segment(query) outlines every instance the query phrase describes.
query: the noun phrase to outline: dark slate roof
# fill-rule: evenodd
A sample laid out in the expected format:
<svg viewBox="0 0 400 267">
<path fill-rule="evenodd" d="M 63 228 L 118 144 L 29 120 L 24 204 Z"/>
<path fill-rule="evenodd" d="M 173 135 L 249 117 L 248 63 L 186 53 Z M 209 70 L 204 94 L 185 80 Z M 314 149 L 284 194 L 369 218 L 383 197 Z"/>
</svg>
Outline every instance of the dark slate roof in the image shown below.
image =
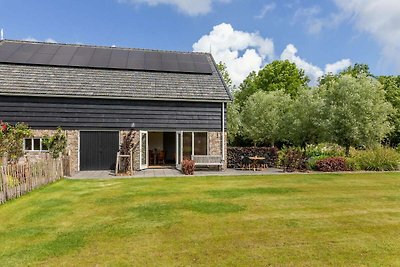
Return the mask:
<svg viewBox="0 0 400 267">
<path fill-rule="evenodd" d="M 51 46 L 86 47 L 90 48 L 115 49 L 150 52 L 156 52 L 161 55 L 191 55 L 195 58 L 201 56 L 205 57 L 210 69 L 209 73 L 184 72 L 165 69 L 151 70 L 144 68 L 140 69 L 96 67 L 90 66 L 66 66 L 28 63 L 28 60 L 11 62 L 4 59 L 9 56 L 0 57 L 0 95 L 19 95 L 58 97 L 118 98 L 123 99 L 162 100 L 209 101 L 230 101 L 231 97 L 218 71 L 211 55 L 206 53 L 192 53 L 119 48 L 58 44 L 51 44 L 17 41 L 0 41 L 0 54 L 2 45 L 6 43 L 22 44 L 29 43 Z M 27 58 L 25 53 L 14 58 Z"/>
</svg>

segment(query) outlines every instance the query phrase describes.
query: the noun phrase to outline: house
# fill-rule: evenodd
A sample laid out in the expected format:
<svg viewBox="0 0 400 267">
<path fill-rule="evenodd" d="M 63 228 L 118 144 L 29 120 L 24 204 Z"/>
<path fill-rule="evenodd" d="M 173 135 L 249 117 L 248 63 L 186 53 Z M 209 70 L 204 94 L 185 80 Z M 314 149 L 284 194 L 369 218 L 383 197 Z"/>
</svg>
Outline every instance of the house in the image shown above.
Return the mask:
<svg viewBox="0 0 400 267">
<path fill-rule="evenodd" d="M 34 137 L 23 142 L 26 153 L 39 154 L 46 150 L 42 143 L 42 137 L 51 133 L 59 126 L 65 130 L 68 140 L 68 147 L 73 171 L 86 170 L 103 170 L 112 168 L 116 160 L 116 155 L 124 136 L 131 131 L 135 131 L 137 144 L 134 154 L 134 169 L 140 170 L 156 166 L 172 166 L 180 169 L 182 158 L 206 155 L 220 157 L 224 169 L 226 165 L 226 105 L 232 98 L 221 76 L 211 55 L 207 53 L 181 52 L 94 46 L 70 44 L 58 44 L 35 42 L 4 40 L 0 42 L 0 119 L 10 123 L 25 122 L 33 129 Z"/>
</svg>

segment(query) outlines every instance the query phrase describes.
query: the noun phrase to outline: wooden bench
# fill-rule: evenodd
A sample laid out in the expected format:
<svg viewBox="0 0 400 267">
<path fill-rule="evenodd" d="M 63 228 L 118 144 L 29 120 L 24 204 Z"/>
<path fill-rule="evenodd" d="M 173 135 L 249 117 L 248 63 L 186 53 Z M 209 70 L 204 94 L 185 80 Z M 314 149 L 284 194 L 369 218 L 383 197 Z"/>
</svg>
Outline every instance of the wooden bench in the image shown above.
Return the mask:
<svg viewBox="0 0 400 267">
<path fill-rule="evenodd" d="M 223 166 L 223 163 L 222 156 L 218 155 L 192 155 L 192 160 L 196 161 L 195 162 L 195 166 L 219 166 L 217 167 Z"/>
</svg>

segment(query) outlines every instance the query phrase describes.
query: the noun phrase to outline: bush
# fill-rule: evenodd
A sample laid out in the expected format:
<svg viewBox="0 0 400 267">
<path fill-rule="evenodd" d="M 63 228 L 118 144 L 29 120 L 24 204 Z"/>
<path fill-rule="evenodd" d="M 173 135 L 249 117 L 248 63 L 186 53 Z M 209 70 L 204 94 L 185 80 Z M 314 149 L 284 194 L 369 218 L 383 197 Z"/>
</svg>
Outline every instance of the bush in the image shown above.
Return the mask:
<svg viewBox="0 0 400 267">
<path fill-rule="evenodd" d="M 317 166 L 316 165 L 317 161 L 328 158 L 331 156 L 321 155 L 319 156 L 315 156 L 307 159 L 307 164 L 309 169 L 312 170 L 317 170 Z"/>
<path fill-rule="evenodd" d="M 48 149 L 53 158 L 58 158 L 60 154 L 64 154 L 67 146 L 67 138 L 65 134 L 62 129 L 58 127 L 55 133 L 51 136 L 50 137 L 46 136 L 42 139 L 44 144 Z"/>
<path fill-rule="evenodd" d="M 319 157 L 340 157 L 345 155 L 345 151 L 344 148 L 336 144 L 326 143 L 320 143 L 322 144 L 314 145 L 308 145 L 306 149 L 306 155 L 308 158 Z"/>
<path fill-rule="evenodd" d="M 182 172 L 186 175 L 192 175 L 194 174 L 195 166 L 195 162 L 192 160 L 188 159 L 184 159 L 182 162 Z"/>
<path fill-rule="evenodd" d="M 384 171 L 391 171 L 400 169 L 400 154 L 394 149 L 390 148 L 378 147 L 378 148 L 366 150 L 358 150 L 352 151 L 350 160 L 348 158 L 349 166 L 352 170 Z"/>
<path fill-rule="evenodd" d="M 21 157 L 22 157 L 24 153 L 23 148 L 23 142 L 24 138 L 32 137 L 31 129 L 26 124 L 22 123 L 18 123 L 14 125 L 10 125 L 7 123 L 0 121 L 0 157 L 4 156 L 7 152 L 9 162 L 10 161 L 14 161 L 13 162 L 17 161 Z"/>
<path fill-rule="evenodd" d="M 347 165 L 346 159 L 342 157 L 331 157 L 329 158 L 321 159 L 316 162 L 316 168 L 318 171 L 327 172 L 345 171 L 349 170 L 348 166 Z"/>
<path fill-rule="evenodd" d="M 288 148 L 281 150 L 279 154 L 279 163 L 280 167 L 282 167 L 285 172 L 301 171 L 305 171 L 308 169 L 307 160 L 306 156 L 304 152 L 297 148 Z"/>
<path fill-rule="evenodd" d="M 227 159 L 229 168 L 238 168 L 241 166 L 242 160 L 245 157 L 260 156 L 265 157 L 268 167 L 276 167 L 278 159 L 278 149 L 275 147 L 228 147 L 227 152 Z"/>
</svg>

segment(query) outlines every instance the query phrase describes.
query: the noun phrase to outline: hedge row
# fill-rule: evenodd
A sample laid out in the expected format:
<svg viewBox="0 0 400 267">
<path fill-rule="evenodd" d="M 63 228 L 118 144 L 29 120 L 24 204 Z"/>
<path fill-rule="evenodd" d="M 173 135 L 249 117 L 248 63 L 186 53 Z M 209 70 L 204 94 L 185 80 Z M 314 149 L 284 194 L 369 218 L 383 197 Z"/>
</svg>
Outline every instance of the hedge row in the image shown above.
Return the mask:
<svg viewBox="0 0 400 267">
<path fill-rule="evenodd" d="M 275 147 L 228 147 L 227 154 L 228 168 L 240 168 L 244 157 L 248 157 L 257 156 L 265 157 L 268 167 L 276 167 L 278 159 L 278 149 Z"/>
</svg>

